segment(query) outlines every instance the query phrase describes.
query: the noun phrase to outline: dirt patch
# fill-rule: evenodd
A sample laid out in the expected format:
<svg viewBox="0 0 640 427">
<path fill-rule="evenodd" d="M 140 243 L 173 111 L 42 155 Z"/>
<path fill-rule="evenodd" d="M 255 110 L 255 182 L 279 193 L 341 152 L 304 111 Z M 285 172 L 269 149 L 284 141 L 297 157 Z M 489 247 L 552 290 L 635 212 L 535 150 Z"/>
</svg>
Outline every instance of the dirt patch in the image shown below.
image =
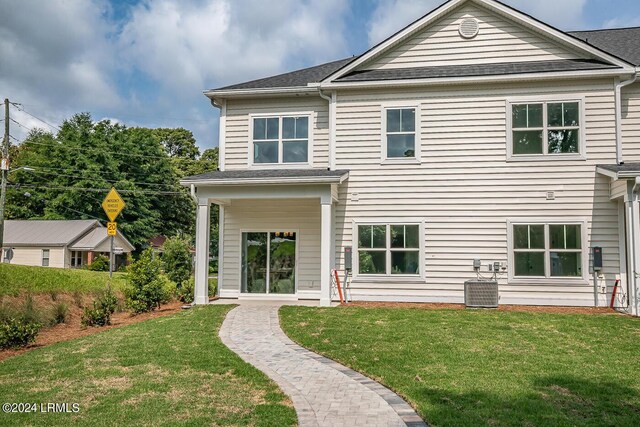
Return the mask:
<svg viewBox="0 0 640 427">
<path fill-rule="evenodd" d="M 495 311 L 538 313 L 561 314 L 578 314 L 601 315 L 617 315 L 621 314 L 609 308 L 571 307 L 549 306 L 524 306 L 502 305 Z M 429 310 L 466 310 L 464 304 L 447 304 L 425 303 L 404 303 L 382 302 L 354 302 L 347 305 L 340 306 L 346 308 L 351 307 L 374 308 L 407 308 Z"/>
<path fill-rule="evenodd" d="M 55 301 L 52 301 L 51 297 L 47 294 L 34 296 L 35 304 L 44 310 L 56 303 L 63 302 L 67 304 L 69 310 L 66 322 L 52 327 L 43 328 L 38 335 L 34 344 L 22 349 L 9 349 L 0 351 L 0 361 L 29 351 L 56 343 L 99 333 L 107 330 L 141 322 L 146 320 L 166 316 L 180 312 L 183 304 L 177 301 L 166 304 L 159 309 L 155 311 L 134 316 L 127 312 L 119 312 L 112 315 L 110 326 L 102 327 L 83 327 L 80 322 L 83 309 L 77 305 L 72 295 L 58 295 Z M 86 298 L 85 304 L 88 304 L 89 298 Z"/>
</svg>

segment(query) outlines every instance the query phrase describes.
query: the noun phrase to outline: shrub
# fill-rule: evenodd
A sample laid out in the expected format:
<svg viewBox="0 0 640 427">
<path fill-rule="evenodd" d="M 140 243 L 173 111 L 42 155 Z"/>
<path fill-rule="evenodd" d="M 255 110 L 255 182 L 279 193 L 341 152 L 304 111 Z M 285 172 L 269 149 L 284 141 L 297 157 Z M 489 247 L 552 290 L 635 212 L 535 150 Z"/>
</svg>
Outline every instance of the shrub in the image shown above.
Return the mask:
<svg viewBox="0 0 640 427">
<path fill-rule="evenodd" d="M 51 319 L 53 325 L 64 323 L 66 322 L 69 310 L 67 305 L 63 302 L 59 302 L 52 307 L 52 314 Z"/>
<path fill-rule="evenodd" d="M 26 297 L 25 301 L 21 308 L 20 312 L 18 315 L 23 321 L 30 323 L 42 324 L 42 313 L 38 311 L 35 306 L 35 302 L 32 295 L 28 294 Z"/>
<path fill-rule="evenodd" d="M 111 315 L 118 309 L 119 301 L 109 285 L 93 302 L 92 307 L 86 307 L 82 315 L 81 322 L 82 326 L 105 326 L 110 324 Z"/>
<path fill-rule="evenodd" d="M 183 281 L 177 289 L 177 299 L 182 302 L 187 303 L 192 303 L 194 300 L 195 281 L 193 277 L 189 279 L 184 281 Z"/>
<path fill-rule="evenodd" d="M 164 251 L 161 259 L 164 271 L 168 278 L 176 284 L 180 284 L 190 279 L 192 271 L 192 258 L 190 240 L 183 237 L 178 236 L 167 239 L 164 244 Z"/>
<path fill-rule="evenodd" d="M 109 259 L 107 256 L 101 255 L 97 255 L 93 260 L 91 264 L 87 267 L 88 270 L 93 271 L 109 271 Z"/>
<path fill-rule="evenodd" d="M 35 339 L 42 325 L 38 323 L 22 318 L 12 318 L 0 322 L 0 348 L 4 349 L 9 348 L 17 348 L 26 346 L 35 341 Z"/>
<path fill-rule="evenodd" d="M 82 292 L 81 292 L 77 290 L 73 292 L 73 297 L 75 305 L 79 308 L 83 308 L 84 306 L 84 300 Z"/>
<path fill-rule="evenodd" d="M 140 313 L 154 310 L 170 299 L 170 295 L 166 290 L 170 286 L 169 279 L 162 274 L 162 264 L 160 260 L 156 258 L 154 260 L 152 249 L 147 249 L 141 255 L 138 261 L 131 264 L 127 277 L 128 285 L 124 290 L 127 306 L 136 313 Z"/>
</svg>

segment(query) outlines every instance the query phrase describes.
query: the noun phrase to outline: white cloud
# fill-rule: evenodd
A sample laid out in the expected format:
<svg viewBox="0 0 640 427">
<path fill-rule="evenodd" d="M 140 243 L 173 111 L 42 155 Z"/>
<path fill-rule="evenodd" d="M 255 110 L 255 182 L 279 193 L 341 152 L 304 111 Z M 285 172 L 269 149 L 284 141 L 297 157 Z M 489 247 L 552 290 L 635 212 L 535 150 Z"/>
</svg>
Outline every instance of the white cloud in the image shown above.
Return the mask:
<svg viewBox="0 0 640 427">
<path fill-rule="evenodd" d="M 153 77 L 176 95 L 181 96 L 185 90 L 202 90 L 211 85 L 232 83 L 290 70 L 292 66 L 305 66 L 309 62 L 320 62 L 342 56 L 347 51 L 340 19 L 335 18 L 347 9 L 345 3 L 339 0 L 316 0 L 305 2 L 290 0 L 267 2 L 260 0 L 211 0 L 196 2 L 179 2 L 175 0 L 160 0 L 139 5 L 134 10 L 130 21 L 124 26 L 119 43 L 125 58 L 139 70 Z"/>
<path fill-rule="evenodd" d="M 369 25 L 369 44 L 373 46 L 445 2 L 441 0 L 378 0 Z M 564 30 L 581 29 L 584 25 L 584 10 L 587 0 L 534 0 L 504 0 L 505 3 L 542 21 Z"/>
</svg>

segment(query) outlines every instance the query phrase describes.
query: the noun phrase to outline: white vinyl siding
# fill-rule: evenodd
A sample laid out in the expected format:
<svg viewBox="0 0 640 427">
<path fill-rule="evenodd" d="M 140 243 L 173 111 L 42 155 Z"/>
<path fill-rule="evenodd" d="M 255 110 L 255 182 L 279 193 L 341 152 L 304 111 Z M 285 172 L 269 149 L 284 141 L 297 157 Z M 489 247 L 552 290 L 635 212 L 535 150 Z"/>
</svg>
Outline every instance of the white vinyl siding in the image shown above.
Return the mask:
<svg viewBox="0 0 640 427">
<path fill-rule="evenodd" d="M 269 116 L 274 117 L 290 115 L 300 115 L 304 113 L 309 115 L 309 161 L 312 168 L 328 168 L 328 142 L 329 136 L 328 125 L 328 102 L 317 96 L 306 96 L 293 98 L 277 98 L 258 100 L 227 100 L 225 127 L 225 170 L 231 170 L 248 169 L 252 164 L 252 146 L 253 142 L 252 125 L 252 118 Z M 300 164 L 288 165 L 300 168 Z M 274 167 L 286 167 L 287 165 L 278 165 Z"/>
<path fill-rule="evenodd" d="M 42 266 L 43 253 L 43 249 L 49 250 L 49 267 L 56 268 L 65 268 L 65 250 L 60 247 L 43 248 L 41 247 L 14 247 L 14 256 L 10 263 L 15 265 L 38 266 Z"/>
<path fill-rule="evenodd" d="M 623 151 L 623 158 L 626 163 L 636 163 L 640 162 L 640 82 L 623 88 L 622 93 L 622 129 Z"/>
<path fill-rule="evenodd" d="M 343 92 L 338 95 L 337 114 L 336 168 L 351 170 L 348 182 L 340 188 L 340 202 L 337 206 L 337 242 L 338 268 L 342 268 L 342 247 L 355 246 L 353 222 L 382 217 L 402 222 L 404 218 L 421 218 L 425 221 L 423 269 L 426 282 L 389 284 L 361 281 L 353 285 L 354 297 L 375 300 L 395 299 L 442 302 L 463 302 L 463 281 L 476 278 L 473 266 L 473 259 L 482 259 L 485 266 L 489 262 L 506 262 L 508 257 L 507 218 L 532 217 L 553 219 L 586 218 L 587 246 L 601 246 L 604 250 L 604 272 L 607 284 L 612 286 L 619 271 L 618 208 L 609 198 L 609 178 L 596 174 L 596 164 L 615 164 L 615 126 L 613 84 L 612 80 L 583 80 L 579 82 L 555 83 L 514 83 L 495 85 L 458 86 L 400 91 L 359 91 Z M 507 98 L 529 96 L 533 94 L 561 99 L 584 98 L 584 125 L 586 161 L 554 161 L 507 162 Z M 422 164 L 406 165 L 380 165 L 380 106 L 400 102 L 420 103 Z M 594 305 L 593 284 L 577 285 L 567 282 L 550 288 L 533 282 L 510 284 L 506 276 L 500 277 L 501 304 L 512 303 Z M 549 191 L 555 192 L 555 200 L 546 200 Z"/>
<path fill-rule="evenodd" d="M 221 288 L 223 292 L 239 292 L 241 277 L 240 271 L 241 249 L 241 235 L 243 231 L 290 231 L 296 233 L 298 257 L 296 261 L 298 291 L 320 291 L 320 267 L 319 263 L 320 243 L 320 203 L 318 199 L 266 200 L 234 200 L 232 204 L 225 207 L 223 277 Z"/>
<path fill-rule="evenodd" d="M 453 65 L 499 63 L 526 61 L 537 61 L 567 59 L 578 59 L 577 55 L 566 48 L 537 33 L 527 30 L 504 17 L 472 4 L 468 4 L 461 7 L 416 35 L 367 64 L 363 64 L 360 69 L 380 69 Z M 472 39 L 464 39 L 458 32 L 460 22 L 467 17 L 475 17 L 479 22 L 479 35 Z"/>
</svg>

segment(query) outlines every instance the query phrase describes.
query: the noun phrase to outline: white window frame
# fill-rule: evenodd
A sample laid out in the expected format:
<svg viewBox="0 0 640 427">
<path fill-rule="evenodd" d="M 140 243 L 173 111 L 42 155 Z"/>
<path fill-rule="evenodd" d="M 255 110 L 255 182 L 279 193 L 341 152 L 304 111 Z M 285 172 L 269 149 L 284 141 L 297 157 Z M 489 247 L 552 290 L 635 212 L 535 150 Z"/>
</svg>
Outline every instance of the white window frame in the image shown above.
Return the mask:
<svg viewBox="0 0 640 427">
<path fill-rule="evenodd" d="M 585 108 L 585 96 L 580 96 L 576 97 L 573 93 L 565 95 L 537 96 L 518 98 L 510 98 L 506 100 L 507 138 L 507 161 L 513 162 L 524 161 L 550 161 L 587 160 L 586 151 L 586 131 Z M 557 103 L 574 103 L 575 101 L 579 104 L 579 135 L 578 153 L 559 153 L 561 154 L 548 153 L 548 131 L 560 128 L 548 126 L 548 110 L 547 105 Z M 543 138 L 542 142 L 543 148 L 543 153 L 539 154 L 517 155 L 513 153 L 513 106 L 522 104 L 543 104 L 543 128 L 542 126 Z M 534 131 L 539 128 L 533 128 Z"/>
<path fill-rule="evenodd" d="M 41 266 L 44 267 L 49 267 L 50 265 L 51 254 L 51 250 L 49 249 L 42 249 L 41 252 Z M 46 265 L 45 264 L 45 259 L 47 260 Z M 45 258 L 45 254 L 46 252 L 47 256 Z"/>
<path fill-rule="evenodd" d="M 268 228 L 242 228 L 239 233 L 239 252 L 238 273 L 239 281 L 237 291 L 241 297 L 265 297 L 275 295 L 284 299 L 298 295 L 299 277 L 299 272 L 301 237 L 299 229 L 292 229 L 284 227 L 280 229 L 277 227 L 272 227 Z M 267 275 L 266 289 L 266 293 L 262 294 L 256 294 L 242 293 L 242 261 L 243 241 L 242 237 L 244 233 L 264 233 L 268 234 L 267 245 L 267 269 L 269 272 L 271 259 L 270 249 L 271 245 L 270 240 L 270 234 L 275 232 L 290 233 L 295 233 L 296 237 L 295 266 L 294 272 L 295 278 L 295 294 L 273 294 L 269 292 L 270 282 L 270 274 Z"/>
<path fill-rule="evenodd" d="M 382 104 L 381 109 L 381 164 L 421 164 L 421 147 L 422 143 L 421 134 L 421 104 L 410 103 L 394 102 L 396 103 Z M 415 157 L 411 158 L 400 158 L 388 157 L 387 144 L 387 111 L 396 109 L 415 109 Z"/>
<path fill-rule="evenodd" d="M 312 168 L 314 160 L 314 131 L 315 127 L 314 118 L 314 112 L 310 111 L 302 112 L 286 112 L 259 114 L 249 114 L 248 157 L 248 163 L 249 167 L 257 169 L 270 169 L 274 168 L 281 169 L 301 169 Z M 282 122 L 285 117 L 308 117 L 308 158 L 306 162 L 288 163 L 283 163 L 283 129 Z M 254 163 L 254 142 L 253 138 L 254 124 L 254 119 L 268 119 L 270 118 L 279 118 L 278 159 L 278 163 Z"/>
<path fill-rule="evenodd" d="M 521 284 L 576 285 L 588 285 L 589 257 L 588 231 L 587 228 L 588 220 L 584 218 L 551 219 L 539 218 L 517 218 L 517 219 L 507 219 L 508 259 L 508 278 L 509 284 Z M 549 225 L 581 225 L 581 243 L 582 277 L 552 277 L 551 273 L 550 252 L 554 252 L 557 250 L 551 250 L 550 245 Z M 545 247 L 544 251 L 545 261 L 545 277 L 529 277 L 515 276 L 514 235 L 513 229 L 515 225 L 544 225 L 544 231 Z M 531 252 L 538 252 L 535 249 Z"/>
<path fill-rule="evenodd" d="M 374 219 L 353 220 L 352 225 L 353 243 L 352 270 L 353 282 L 366 282 L 370 283 L 380 282 L 384 283 L 403 282 L 424 283 L 425 279 L 426 260 L 425 255 L 425 221 L 421 218 L 411 218 L 397 219 L 380 218 Z M 418 275 L 411 275 L 391 274 L 391 251 L 392 253 L 390 227 L 396 225 L 419 225 L 419 245 L 418 252 L 419 254 L 420 270 Z M 365 226 L 368 225 L 385 225 L 387 228 L 385 253 L 386 251 L 386 266 L 387 270 L 386 274 L 373 275 L 369 274 L 359 274 L 359 226 Z M 401 250 L 399 247 L 395 250 Z"/>
</svg>

